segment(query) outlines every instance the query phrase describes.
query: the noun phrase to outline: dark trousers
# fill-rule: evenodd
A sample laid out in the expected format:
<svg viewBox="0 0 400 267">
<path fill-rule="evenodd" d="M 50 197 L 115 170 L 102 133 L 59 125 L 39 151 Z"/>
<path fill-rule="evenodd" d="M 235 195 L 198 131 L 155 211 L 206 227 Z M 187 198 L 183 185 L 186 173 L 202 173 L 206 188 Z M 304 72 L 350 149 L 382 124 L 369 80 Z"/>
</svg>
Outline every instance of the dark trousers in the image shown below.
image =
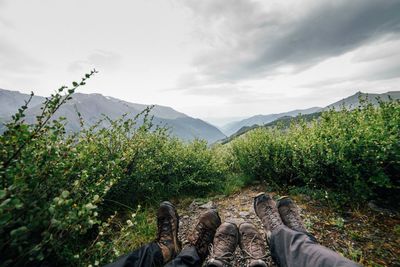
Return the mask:
<svg viewBox="0 0 400 267">
<path fill-rule="evenodd" d="M 162 253 L 160 248 L 155 242 L 145 245 L 129 254 L 124 256 L 120 258 L 115 262 L 107 265 L 104 267 L 148 267 L 152 266 L 156 267 L 163 266 L 163 258 Z M 196 249 L 193 247 L 187 247 L 180 252 L 178 256 L 164 266 L 171 267 L 178 267 L 182 266 L 195 267 L 201 267 L 202 262 L 197 253 Z"/>
<path fill-rule="evenodd" d="M 315 238 L 304 233 L 294 231 L 285 226 L 280 226 L 272 232 L 270 242 L 271 254 L 276 263 L 281 267 L 292 266 L 308 266 L 312 267 L 323 266 L 339 267 L 340 266 L 361 266 L 356 263 L 348 259 L 341 256 L 335 252 L 321 245 L 317 244 Z"/>
<path fill-rule="evenodd" d="M 270 245 L 272 257 L 280 267 L 287 267 L 292 266 L 299 267 L 303 266 L 314 267 L 328 267 L 361 266 L 341 256 L 335 252 L 318 244 L 314 238 L 304 233 L 294 231 L 285 226 L 280 226 L 272 232 Z M 107 265 L 107 267 L 136 267 L 159 266 L 163 266 L 163 257 L 159 246 L 155 243 L 151 243 L 142 247 L 128 255 L 122 257 L 114 263 Z M 200 267 L 202 263 L 194 247 L 189 247 L 182 250 L 179 255 L 165 266 L 170 267 L 177 266 Z"/>
</svg>

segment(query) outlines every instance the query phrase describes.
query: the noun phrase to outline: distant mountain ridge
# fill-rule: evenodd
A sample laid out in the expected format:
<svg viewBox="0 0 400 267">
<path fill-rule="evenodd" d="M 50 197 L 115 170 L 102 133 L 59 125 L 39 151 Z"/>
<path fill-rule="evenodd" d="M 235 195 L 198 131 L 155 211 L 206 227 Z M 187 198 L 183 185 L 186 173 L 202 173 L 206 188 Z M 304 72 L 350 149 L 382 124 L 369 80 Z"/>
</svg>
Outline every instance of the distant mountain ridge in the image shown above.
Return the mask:
<svg viewBox="0 0 400 267">
<path fill-rule="evenodd" d="M 344 107 L 348 109 L 352 109 L 358 107 L 360 103 L 359 99 L 363 99 L 375 105 L 379 104 L 378 103 L 378 99 L 381 101 L 388 101 L 390 98 L 396 100 L 396 99 L 400 99 L 400 91 L 391 91 L 384 93 L 380 94 L 372 93 L 365 93 L 358 91 L 360 92 L 355 93 L 355 94 L 343 99 L 331 104 L 324 108 L 324 110 L 331 109 L 339 110 L 343 108 Z"/>
<path fill-rule="evenodd" d="M 391 99 L 395 100 L 400 99 L 400 91 L 390 91 L 382 94 L 366 93 L 358 92 L 348 97 L 333 103 L 323 108 L 314 107 L 309 109 L 301 110 L 296 110 L 284 113 L 276 114 L 265 115 L 261 115 L 253 116 L 247 119 L 242 120 L 231 126 L 233 128 L 239 125 L 244 125 L 233 133 L 228 135 L 228 139 L 220 140 L 222 143 L 226 143 L 238 136 L 239 136 L 255 128 L 263 126 L 268 127 L 276 125 L 278 121 L 282 123 L 288 124 L 292 119 L 300 114 L 305 115 L 304 117 L 308 119 L 312 119 L 318 117 L 323 112 L 321 111 L 332 109 L 339 110 L 344 108 L 349 109 L 354 109 L 360 105 L 360 99 L 367 101 L 373 105 L 377 105 L 381 101 L 385 102 Z M 226 134 L 229 132 L 225 132 Z M 229 126 L 230 124 L 226 125 Z"/>
<path fill-rule="evenodd" d="M 80 127 L 79 118 L 76 112 L 77 109 L 84 120 L 88 125 L 92 125 L 100 119 L 103 114 L 112 119 L 116 119 L 125 114 L 131 119 L 150 105 L 132 103 L 115 98 L 104 96 L 100 94 L 89 94 L 75 93 L 72 99 L 62 106 L 55 114 L 55 118 L 62 116 L 67 118 L 68 122 L 66 126 L 67 131 L 79 131 Z M 153 117 L 153 124 L 168 127 L 172 135 L 182 139 L 190 141 L 197 138 L 206 140 L 211 143 L 226 137 L 221 131 L 212 125 L 202 120 L 193 118 L 166 106 L 154 105 L 150 113 Z M 7 121 L 29 97 L 29 95 L 14 91 L 0 89 L 0 121 Z M 40 111 L 41 104 L 46 98 L 39 96 L 34 96 L 26 113 L 26 122 L 31 123 L 35 122 L 35 117 Z"/>
<path fill-rule="evenodd" d="M 221 128 L 226 135 L 229 136 L 235 133 L 241 129 L 241 128 L 256 125 L 261 125 L 272 122 L 273 121 L 282 117 L 289 116 L 291 117 L 296 116 L 300 114 L 305 114 L 303 115 L 314 113 L 319 111 L 323 108 L 319 107 L 311 107 L 313 108 L 304 109 L 300 110 L 300 109 L 282 113 L 275 114 L 261 115 L 257 115 L 238 121 L 232 122 L 222 127 Z"/>
</svg>

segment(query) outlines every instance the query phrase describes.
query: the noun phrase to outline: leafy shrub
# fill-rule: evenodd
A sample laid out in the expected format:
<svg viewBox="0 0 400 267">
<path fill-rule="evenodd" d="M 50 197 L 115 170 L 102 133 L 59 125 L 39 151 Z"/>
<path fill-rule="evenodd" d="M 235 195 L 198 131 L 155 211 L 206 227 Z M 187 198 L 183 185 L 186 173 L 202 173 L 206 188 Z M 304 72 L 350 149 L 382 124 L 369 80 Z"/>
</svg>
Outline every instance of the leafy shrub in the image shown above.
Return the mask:
<svg viewBox="0 0 400 267">
<path fill-rule="evenodd" d="M 85 76 L 80 83 L 74 82 L 72 88 L 62 87 L 43 103 L 42 111 L 34 125 L 27 125 L 24 121 L 24 113 L 27 108 L 29 100 L 6 126 L 6 130 L 0 138 L 0 172 L 2 186 L 0 192 L 0 260 L 3 266 L 72 265 L 105 264 L 122 252 L 114 249 L 113 245 L 130 231 L 134 230 L 144 219 L 132 210 L 140 203 L 151 204 L 163 199 L 185 195 L 203 195 L 213 190 L 217 190 L 223 179 L 223 162 L 215 159 L 205 142 L 199 141 L 184 143 L 167 135 L 165 130 L 153 126 L 148 116 L 149 108 L 132 120 L 124 117 L 115 121 L 104 118 L 97 124 L 88 128 L 83 127 L 81 132 L 74 134 L 66 134 L 64 126 L 66 121 L 62 119 L 52 121 L 52 116 L 71 96 L 95 71 Z M 101 128 L 97 127 L 108 122 L 111 127 Z M 142 117 L 143 123 L 137 124 Z M 137 215 L 129 217 L 133 212 Z"/>
<path fill-rule="evenodd" d="M 364 102 L 359 108 L 353 110 L 329 111 L 324 112 L 320 118 L 308 123 L 304 121 L 299 123 L 293 123 L 289 129 L 282 130 L 278 127 L 270 129 L 260 128 L 252 131 L 232 142 L 231 149 L 234 159 L 234 165 L 237 170 L 250 175 L 255 179 L 265 180 L 272 184 L 285 185 L 304 185 L 314 188 L 330 188 L 348 195 L 347 200 L 354 199 L 359 202 L 370 198 L 381 197 L 393 200 L 398 194 L 400 186 L 399 182 L 400 164 L 400 104 L 397 100 L 381 104 L 377 107 Z"/>
<path fill-rule="evenodd" d="M 124 157 L 129 163 L 129 169 L 125 176 L 121 178 L 118 184 L 114 186 L 110 192 L 109 197 L 113 199 L 117 200 L 125 205 L 132 205 L 139 202 L 152 203 L 157 203 L 161 200 L 183 196 L 203 196 L 209 192 L 219 190 L 223 183 L 224 179 L 224 162 L 215 157 L 205 141 L 196 140 L 190 143 L 184 143 L 177 139 L 168 137 L 163 130 L 152 134 L 140 135 L 136 137 L 134 150 L 130 151 L 130 155 L 124 155 Z"/>
</svg>

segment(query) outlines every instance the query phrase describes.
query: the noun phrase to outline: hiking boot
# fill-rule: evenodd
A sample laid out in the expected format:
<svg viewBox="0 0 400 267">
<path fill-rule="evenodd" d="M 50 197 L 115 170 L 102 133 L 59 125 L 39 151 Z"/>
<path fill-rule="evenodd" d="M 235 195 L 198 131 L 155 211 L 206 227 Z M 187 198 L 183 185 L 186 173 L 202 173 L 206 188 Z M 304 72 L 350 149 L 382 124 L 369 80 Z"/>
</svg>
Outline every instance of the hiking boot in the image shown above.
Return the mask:
<svg viewBox="0 0 400 267">
<path fill-rule="evenodd" d="M 282 198 L 278 200 L 277 207 L 280 215 L 284 224 L 290 228 L 295 231 L 306 233 L 307 233 L 307 231 L 300 216 L 299 209 L 293 201 L 288 197 L 282 197 Z"/>
<path fill-rule="evenodd" d="M 217 229 L 212 246 L 210 260 L 208 261 L 207 266 L 213 266 L 218 267 L 231 266 L 236 248 L 239 241 L 239 233 L 236 224 L 230 223 L 224 223 Z"/>
<path fill-rule="evenodd" d="M 221 225 L 221 220 L 216 210 L 210 209 L 201 215 L 197 224 L 195 228 L 191 234 L 188 238 L 189 244 L 195 247 L 198 254 L 201 260 L 204 261 L 208 254 L 210 244 L 212 243 L 217 229 Z"/>
<path fill-rule="evenodd" d="M 267 258 L 267 253 L 265 240 L 261 234 L 252 223 L 246 222 L 240 224 L 239 228 L 240 236 L 240 247 L 244 256 L 246 260 L 246 266 L 252 267 L 259 266 L 268 267 L 267 262 L 266 264 Z"/>
<path fill-rule="evenodd" d="M 157 212 L 157 227 L 158 229 L 156 242 L 159 246 L 163 255 L 164 263 L 168 262 L 174 258 L 180 251 L 181 245 L 178 239 L 179 218 L 176 210 L 172 203 L 166 201 L 161 203 L 159 208 Z"/>
<path fill-rule="evenodd" d="M 274 200 L 267 194 L 263 193 L 259 193 L 254 199 L 254 210 L 257 215 L 261 220 L 265 230 L 267 234 L 267 239 L 270 239 L 271 232 L 279 226 L 283 224 Z"/>
</svg>

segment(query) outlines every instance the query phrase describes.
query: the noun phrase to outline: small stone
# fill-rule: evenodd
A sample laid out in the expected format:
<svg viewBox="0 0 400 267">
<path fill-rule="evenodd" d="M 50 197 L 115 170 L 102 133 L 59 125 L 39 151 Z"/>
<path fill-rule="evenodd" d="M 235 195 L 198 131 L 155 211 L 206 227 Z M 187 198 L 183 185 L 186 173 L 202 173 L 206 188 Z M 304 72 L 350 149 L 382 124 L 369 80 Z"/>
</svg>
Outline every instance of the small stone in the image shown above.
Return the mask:
<svg viewBox="0 0 400 267">
<path fill-rule="evenodd" d="M 247 217 L 251 214 L 249 212 L 245 211 L 241 211 L 240 213 L 239 211 L 239 216 L 243 218 L 246 217 Z"/>
<path fill-rule="evenodd" d="M 189 206 L 189 210 L 192 210 L 197 208 L 198 204 L 194 199 L 191 204 Z"/>
<path fill-rule="evenodd" d="M 238 226 L 245 221 L 243 218 L 226 218 L 226 220 L 224 221 L 236 224 Z"/>
<path fill-rule="evenodd" d="M 212 201 L 211 201 L 207 202 L 207 203 L 200 206 L 199 207 L 199 208 L 204 209 L 211 209 L 215 208 L 215 206 Z"/>
</svg>

